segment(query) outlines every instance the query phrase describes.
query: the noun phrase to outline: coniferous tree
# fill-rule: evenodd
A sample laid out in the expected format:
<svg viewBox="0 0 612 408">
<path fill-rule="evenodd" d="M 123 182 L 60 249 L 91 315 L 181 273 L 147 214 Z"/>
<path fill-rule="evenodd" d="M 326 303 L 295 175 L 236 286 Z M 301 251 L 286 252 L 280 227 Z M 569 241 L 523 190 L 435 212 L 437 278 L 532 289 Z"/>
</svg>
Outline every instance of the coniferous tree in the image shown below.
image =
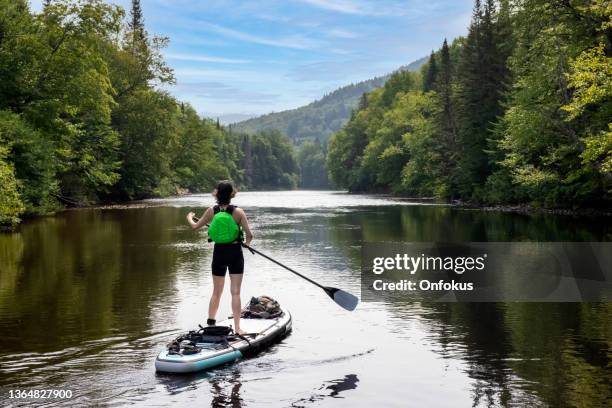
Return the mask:
<svg viewBox="0 0 612 408">
<path fill-rule="evenodd" d="M 495 172 L 499 167 L 499 163 L 503 158 L 502 150 L 499 145 L 500 123 L 500 119 L 504 112 L 503 99 L 507 96 L 507 92 L 511 82 L 511 74 L 508 61 L 514 49 L 515 40 L 513 30 L 511 8 L 509 0 L 500 0 L 496 19 L 494 32 L 497 51 L 494 55 L 494 60 L 492 63 L 491 81 L 496 81 L 499 89 L 499 97 L 494 102 L 495 112 L 497 117 L 492 127 L 493 132 L 489 134 L 488 147 L 487 151 L 491 172 Z"/>
<path fill-rule="evenodd" d="M 456 194 L 456 174 L 460 151 L 458 143 L 458 136 L 456 112 L 455 104 L 453 96 L 453 83 L 454 79 L 453 70 L 448 43 L 445 38 L 440 53 L 440 66 L 435 81 L 435 88 L 438 108 L 436 117 L 436 121 L 438 129 L 437 136 L 437 149 L 442 160 L 440 164 L 441 168 L 441 177 L 445 180 L 447 187 L 447 195 L 452 199 Z"/>
<path fill-rule="evenodd" d="M 490 140 L 494 136 L 493 129 L 498 118 L 503 112 L 501 101 L 505 86 L 507 72 L 503 46 L 497 35 L 497 12 L 494 0 L 486 0 L 484 7 L 480 1 L 476 0 L 472 20 L 460 59 L 458 74 L 458 97 L 460 101 L 459 114 L 459 133 L 462 152 L 458 171 L 460 195 L 467 199 L 478 199 L 481 193 L 480 189 L 493 169 L 489 154 Z"/>
<path fill-rule="evenodd" d="M 358 110 L 362 110 L 366 109 L 368 105 L 367 95 L 368 94 L 364 92 L 361 97 L 359 101 L 358 108 Z"/>
<path fill-rule="evenodd" d="M 132 5 L 130 13 L 131 17 L 131 21 L 129 23 L 129 27 L 131 31 L 133 36 L 133 40 L 134 44 L 145 40 L 146 36 L 144 25 L 144 19 L 140 2 L 140 0 L 132 0 Z"/>
<path fill-rule="evenodd" d="M 251 139 L 247 134 L 242 137 L 241 148 L 242 153 L 243 151 L 243 156 L 241 162 L 241 168 L 244 169 L 244 181 L 246 185 L 250 185 L 253 178 L 253 159 Z M 231 124 L 230 129 L 231 131 Z"/>
<path fill-rule="evenodd" d="M 473 11 L 472 18 L 461 54 L 458 69 L 458 98 L 460 102 L 459 111 L 459 131 L 463 152 L 460 162 L 460 171 L 461 195 L 469 196 L 471 192 L 471 186 L 475 181 L 482 164 L 484 144 L 482 142 L 483 136 L 481 130 L 481 107 L 483 103 L 482 68 L 481 32 L 482 28 L 483 12 L 480 0 L 476 0 Z"/>
<path fill-rule="evenodd" d="M 432 51 L 427 65 L 427 69 L 424 76 L 423 81 L 423 91 L 428 92 L 434 90 L 435 84 L 436 79 L 438 74 L 438 69 L 437 65 L 434 51 Z"/>
</svg>

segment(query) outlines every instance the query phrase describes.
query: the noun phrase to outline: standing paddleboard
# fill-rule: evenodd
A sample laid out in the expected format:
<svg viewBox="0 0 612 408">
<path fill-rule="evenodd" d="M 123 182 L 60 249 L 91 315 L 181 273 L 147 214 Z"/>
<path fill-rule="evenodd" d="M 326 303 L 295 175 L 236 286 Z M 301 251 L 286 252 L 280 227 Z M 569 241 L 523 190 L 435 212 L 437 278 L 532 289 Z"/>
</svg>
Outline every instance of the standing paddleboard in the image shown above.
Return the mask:
<svg viewBox="0 0 612 408">
<path fill-rule="evenodd" d="M 245 356 L 253 355 L 285 337 L 291 330 L 292 321 L 290 313 L 281 307 L 282 314 L 273 318 L 262 318 L 242 317 L 241 322 L 241 328 L 249 334 L 242 336 L 237 336 L 231 333 L 226 336 L 193 336 L 194 341 L 182 340 L 179 347 L 169 347 L 158 355 L 155 363 L 156 371 L 171 373 L 186 373 L 206 370 L 227 363 L 234 362 Z M 221 326 L 228 326 L 233 322 L 230 318 L 217 324 Z"/>
</svg>

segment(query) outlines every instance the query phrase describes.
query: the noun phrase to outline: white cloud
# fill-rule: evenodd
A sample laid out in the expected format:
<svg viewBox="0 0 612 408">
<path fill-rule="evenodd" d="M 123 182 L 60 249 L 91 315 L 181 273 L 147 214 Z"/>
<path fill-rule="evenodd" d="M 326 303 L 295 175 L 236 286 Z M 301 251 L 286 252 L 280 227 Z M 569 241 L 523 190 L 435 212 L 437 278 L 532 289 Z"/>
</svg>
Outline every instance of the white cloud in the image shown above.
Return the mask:
<svg viewBox="0 0 612 408">
<path fill-rule="evenodd" d="M 266 83 L 273 84 L 278 81 L 279 73 L 256 70 L 230 69 L 220 69 L 192 68 L 187 67 L 183 68 L 178 68 L 174 70 L 179 85 L 184 82 L 205 81 L 213 80 L 231 82 L 235 84 L 240 83 Z"/>
<path fill-rule="evenodd" d="M 297 0 L 321 9 L 348 14 L 363 15 L 399 15 L 407 13 L 405 9 L 395 6 L 386 5 L 379 1 L 370 2 L 363 0 Z"/>
<path fill-rule="evenodd" d="M 261 74 L 255 71 L 235 70 L 222 70 L 208 69 L 186 68 L 179 68 L 174 70 L 175 75 L 180 79 L 181 77 L 211 78 L 229 80 L 238 80 L 250 78 L 255 78 Z"/>
<path fill-rule="evenodd" d="M 200 22 L 199 26 L 205 29 L 222 35 L 228 37 L 244 41 L 271 46 L 298 49 L 302 49 L 300 50 L 317 48 L 322 45 L 320 42 L 300 35 L 294 35 L 282 38 L 269 38 L 235 30 L 211 23 L 205 22 Z"/>
<path fill-rule="evenodd" d="M 241 103 L 247 100 L 251 103 L 269 103 L 278 100 L 281 95 L 272 93 L 238 87 L 221 82 L 212 81 L 204 82 L 180 82 L 171 88 L 172 91 L 182 95 L 189 95 L 200 98 L 204 98 L 216 101 Z"/>
<path fill-rule="evenodd" d="M 353 51 L 341 48 L 330 48 L 328 51 L 332 53 L 345 56 L 355 54 Z"/>
<path fill-rule="evenodd" d="M 166 53 L 165 57 L 172 60 L 181 60 L 188 61 L 207 62 L 217 63 L 238 64 L 247 64 L 253 61 L 241 59 L 235 59 L 195 54 L 173 53 Z"/>
<path fill-rule="evenodd" d="M 350 31 L 338 28 L 334 28 L 334 29 L 329 30 L 326 32 L 329 36 L 346 39 L 353 39 L 358 37 L 359 36 L 357 33 Z"/>
</svg>

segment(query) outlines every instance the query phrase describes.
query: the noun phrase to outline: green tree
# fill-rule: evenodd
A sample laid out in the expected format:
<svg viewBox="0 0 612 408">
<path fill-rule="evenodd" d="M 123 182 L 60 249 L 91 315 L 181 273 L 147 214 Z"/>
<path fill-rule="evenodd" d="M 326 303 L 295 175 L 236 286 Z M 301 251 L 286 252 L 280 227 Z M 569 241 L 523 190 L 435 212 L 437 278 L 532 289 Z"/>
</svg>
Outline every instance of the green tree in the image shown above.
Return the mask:
<svg viewBox="0 0 612 408">
<path fill-rule="evenodd" d="M 354 111 L 351 118 L 342 131 L 335 134 L 330 138 L 327 160 L 330 177 L 335 186 L 347 188 L 351 191 L 384 191 L 395 189 L 399 184 L 399 175 L 406 161 L 406 154 L 402 147 L 402 135 L 405 130 L 406 120 L 394 112 L 393 108 L 398 102 L 403 94 L 421 88 L 420 78 L 413 72 L 400 71 L 391 76 L 383 88 L 372 91 L 365 99 L 364 109 Z"/>
<path fill-rule="evenodd" d="M 248 189 L 260 190 L 271 189 L 293 189 L 297 187 L 299 178 L 298 174 L 299 170 L 294 154 L 293 149 L 288 137 L 277 131 L 273 130 L 258 133 L 254 135 L 243 135 L 242 142 L 243 159 L 241 165 L 245 170 L 244 178 Z"/>
<path fill-rule="evenodd" d="M 423 67 L 425 68 L 423 78 L 423 91 L 426 92 L 432 91 L 434 89 L 436 80 L 438 75 L 438 69 L 437 65 L 434 51 L 432 51 L 429 58 L 428 63 Z"/>
<path fill-rule="evenodd" d="M 126 22 L 124 9 L 95 0 L 58 0 L 45 2 L 42 12 L 33 14 L 25 0 L 0 0 L 0 137 L 3 146 L 0 155 L 0 189 L 4 197 L 0 207 L 1 224 L 14 225 L 21 215 L 46 213 L 61 207 L 59 203 L 77 205 L 105 200 L 130 199 L 171 194 L 185 190 L 196 191 L 209 190 L 217 179 L 230 177 L 244 184 L 244 171 L 238 167 L 241 159 L 240 141 L 227 132 L 219 123 L 200 118 L 192 108 L 178 102 L 155 86 L 174 82 L 172 72 L 163 59 L 161 52 L 168 39 L 147 35 L 140 1 L 133 0 L 130 17 Z M 274 172 L 264 182 L 271 186 L 295 186 L 297 170 L 290 145 L 275 134 L 263 137 L 272 154 Z M 265 170 L 266 161 L 262 159 L 260 168 Z"/>
<path fill-rule="evenodd" d="M 326 153 L 325 148 L 319 140 L 315 139 L 314 141 L 306 141 L 300 146 L 297 152 L 297 160 L 300 170 L 299 187 L 307 189 L 325 189 L 329 187 L 326 162 Z"/>
<path fill-rule="evenodd" d="M 181 104 L 181 109 L 177 111 L 177 141 L 170 158 L 170 170 L 173 175 L 174 184 L 193 192 L 211 191 L 218 180 L 233 178 L 229 168 L 220 158 L 219 149 L 223 147 L 218 144 L 219 137 L 223 137 L 217 124 L 211 120 L 201 119 L 193 108 L 188 105 Z"/>
<path fill-rule="evenodd" d="M 179 108 L 175 100 L 164 92 L 147 89 L 142 89 L 125 96 L 122 102 L 113 113 L 113 125 L 122 136 L 122 142 L 120 154 L 122 165 L 120 169 L 121 178 L 114 187 L 113 194 L 122 199 L 136 199 L 171 193 L 172 188 L 168 181 L 172 179 L 170 158 L 167 152 L 172 151 L 177 146 L 178 116 L 177 112 Z"/>
<path fill-rule="evenodd" d="M 454 198 L 457 193 L 457 177 L 459 162 L 462 152 L 459 142 L 456 101 L 454 93 L 454 69 L 449 46 L 445 38 L 440 53 L 440 66 L 435 84 L 435 97 L 437 108 L 433 112 L 435 124 L 434 129 L 434 136 L 435 142 L 431 147 L 436 153 L 438 160 L 439 174 L 444 181 L 437 183 L 436 196 L 444 198 Z"/>
<path fill-rule="evenodd" d="M 145 43 L 147 35 L 145 30 L 144 21 L 140 0 L 132 0 L 131 5 L 131 9 L 130 13 L 131 19 L 128 26 L 132 34 L 133 48 L 137 48 L 139 43 Z"/>
<path fill-rule="evenodd" d="M 41 14 L 32 16 L 24 2 L 18 1 L 1 6 L 3 35 L 7 40 L 0 43 L 2 82 L 0 86 L 0 109 L 8 109 L 21 115 L 23 121 L 45 134 L 44 141 L 47 160 L 53 164 L 61 194 L 75 196 L 80 200 L 96 199 L 96 191 L 112 184 L 117 178 L 116 150 L 119 139 L 110 126 L 110 113 L 114 104 L 107 68 L 99 50 L 110 45 L 119 29 L 122 12 L 117 8 L 94 0 L 77 4 L 58 0 L 46 6 Z M 34 212 L 41 210 L 35 207 L 28 209 Z"/>
<path fill-rule="evenodd" d="M 462 153 L 459 164 L 459 193 L 465 199 L 479 199 L 481 195 L 481 187 L 492 170 L 489 156 L 487 152 L 492 134 L 492 128 L 498 117 L 502 113 L 501 98 L 506 80 L 503 76 L 505 61 L 497 34 L 496 22 L 497 14 L 493 0 L 487 0 L 483 7 L 480 1 L 476 0 L 471 23 L 459 62 L 457 79 L 458 83 L 459 117 L 458 123 L 462 149 Z"/>
<path fill-rule="evenodd" d="M 610 100 L 611 92 L 606 80 L 609 76 L 610 40 L 609 30 L 610 22 L 609 5 L 605 2 L 593 2 L 588 8 L 581 3 L 555 2 L 540 0 L 527 0 L 516 16 L 516 49 L 510 61 L 510 67 L 515 83 L 508 96 L 509 102 L 500 129 L 500 146 L 505 154 L 501 164 L 509 175 L 516 194 L 514 200 L 531 201 L 544 206 L 601 205 L 610 199 L 610 174 L 605 167 L 606 159 L 610 154 L 609 120 L 611 116 Z"/>
<path fill-rule="evenodd" d="M 7 227 L 10 228 L 14 227 L 20 220 L 19 218 L 25 209 L 18 190 L 18 182 L 15 175 L 13 164 L 8 160 L 10 145 L 8 140 L 5 139 L 4 131 L 0 126 L 0 217 L 0 229 Z M 0 124 L 2 127 L 2 121 Z"/>
<path fill-rule="evenodd" d="M 582 52 L 571 64 L 571 68 L 567 75 L 568 79 L 568 85 L 574 92 L 571 100 L 561 108 L 569 113 L 566 121 L 576 124 L 581 130 L 583 150 L 580 155 L 583 165 L 596 169 L 603 179 L 602 181 L 610 188 L 612 181 L 612 124 L 610 119 L 612 115 L 612 58 L 606 54 L 606 45 L 602 42 L 597 45 Z"/>
<path fill-rule="evenodd" d="M 6 158 L 16 177 L 20 199 L 24 205 L 24 209 L 27 214 L 44 214 L 60 208 L 56 199 L 60 196 L 59 183 L 57 179 L 57 167 L 53 158 L 53 144 L 45 138 L 43 134 L 24 121 L 22 116 L 8 111 L 0 111 L 0 138 L 7 149 Z"/>
</svg>

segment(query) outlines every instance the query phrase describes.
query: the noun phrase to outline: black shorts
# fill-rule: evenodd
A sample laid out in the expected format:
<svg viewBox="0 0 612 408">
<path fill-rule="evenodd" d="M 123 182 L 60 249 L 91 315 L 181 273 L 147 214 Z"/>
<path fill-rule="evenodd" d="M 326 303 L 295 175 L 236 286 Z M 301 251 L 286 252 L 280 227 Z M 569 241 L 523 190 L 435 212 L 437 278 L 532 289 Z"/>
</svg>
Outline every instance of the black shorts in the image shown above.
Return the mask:
<svg viewBox="0 0 612 408">
<path fill-rule="evenodd" d="M 212 271 L 213 275 L 222 277 L 225 276 L 227 269 L 230 274 L 243 274 L 244 268 L 244 261 L 241 244 L 240 243 L 222 244 L 215 243 L 214 247 L 212 263 Z"/>
</svg>

